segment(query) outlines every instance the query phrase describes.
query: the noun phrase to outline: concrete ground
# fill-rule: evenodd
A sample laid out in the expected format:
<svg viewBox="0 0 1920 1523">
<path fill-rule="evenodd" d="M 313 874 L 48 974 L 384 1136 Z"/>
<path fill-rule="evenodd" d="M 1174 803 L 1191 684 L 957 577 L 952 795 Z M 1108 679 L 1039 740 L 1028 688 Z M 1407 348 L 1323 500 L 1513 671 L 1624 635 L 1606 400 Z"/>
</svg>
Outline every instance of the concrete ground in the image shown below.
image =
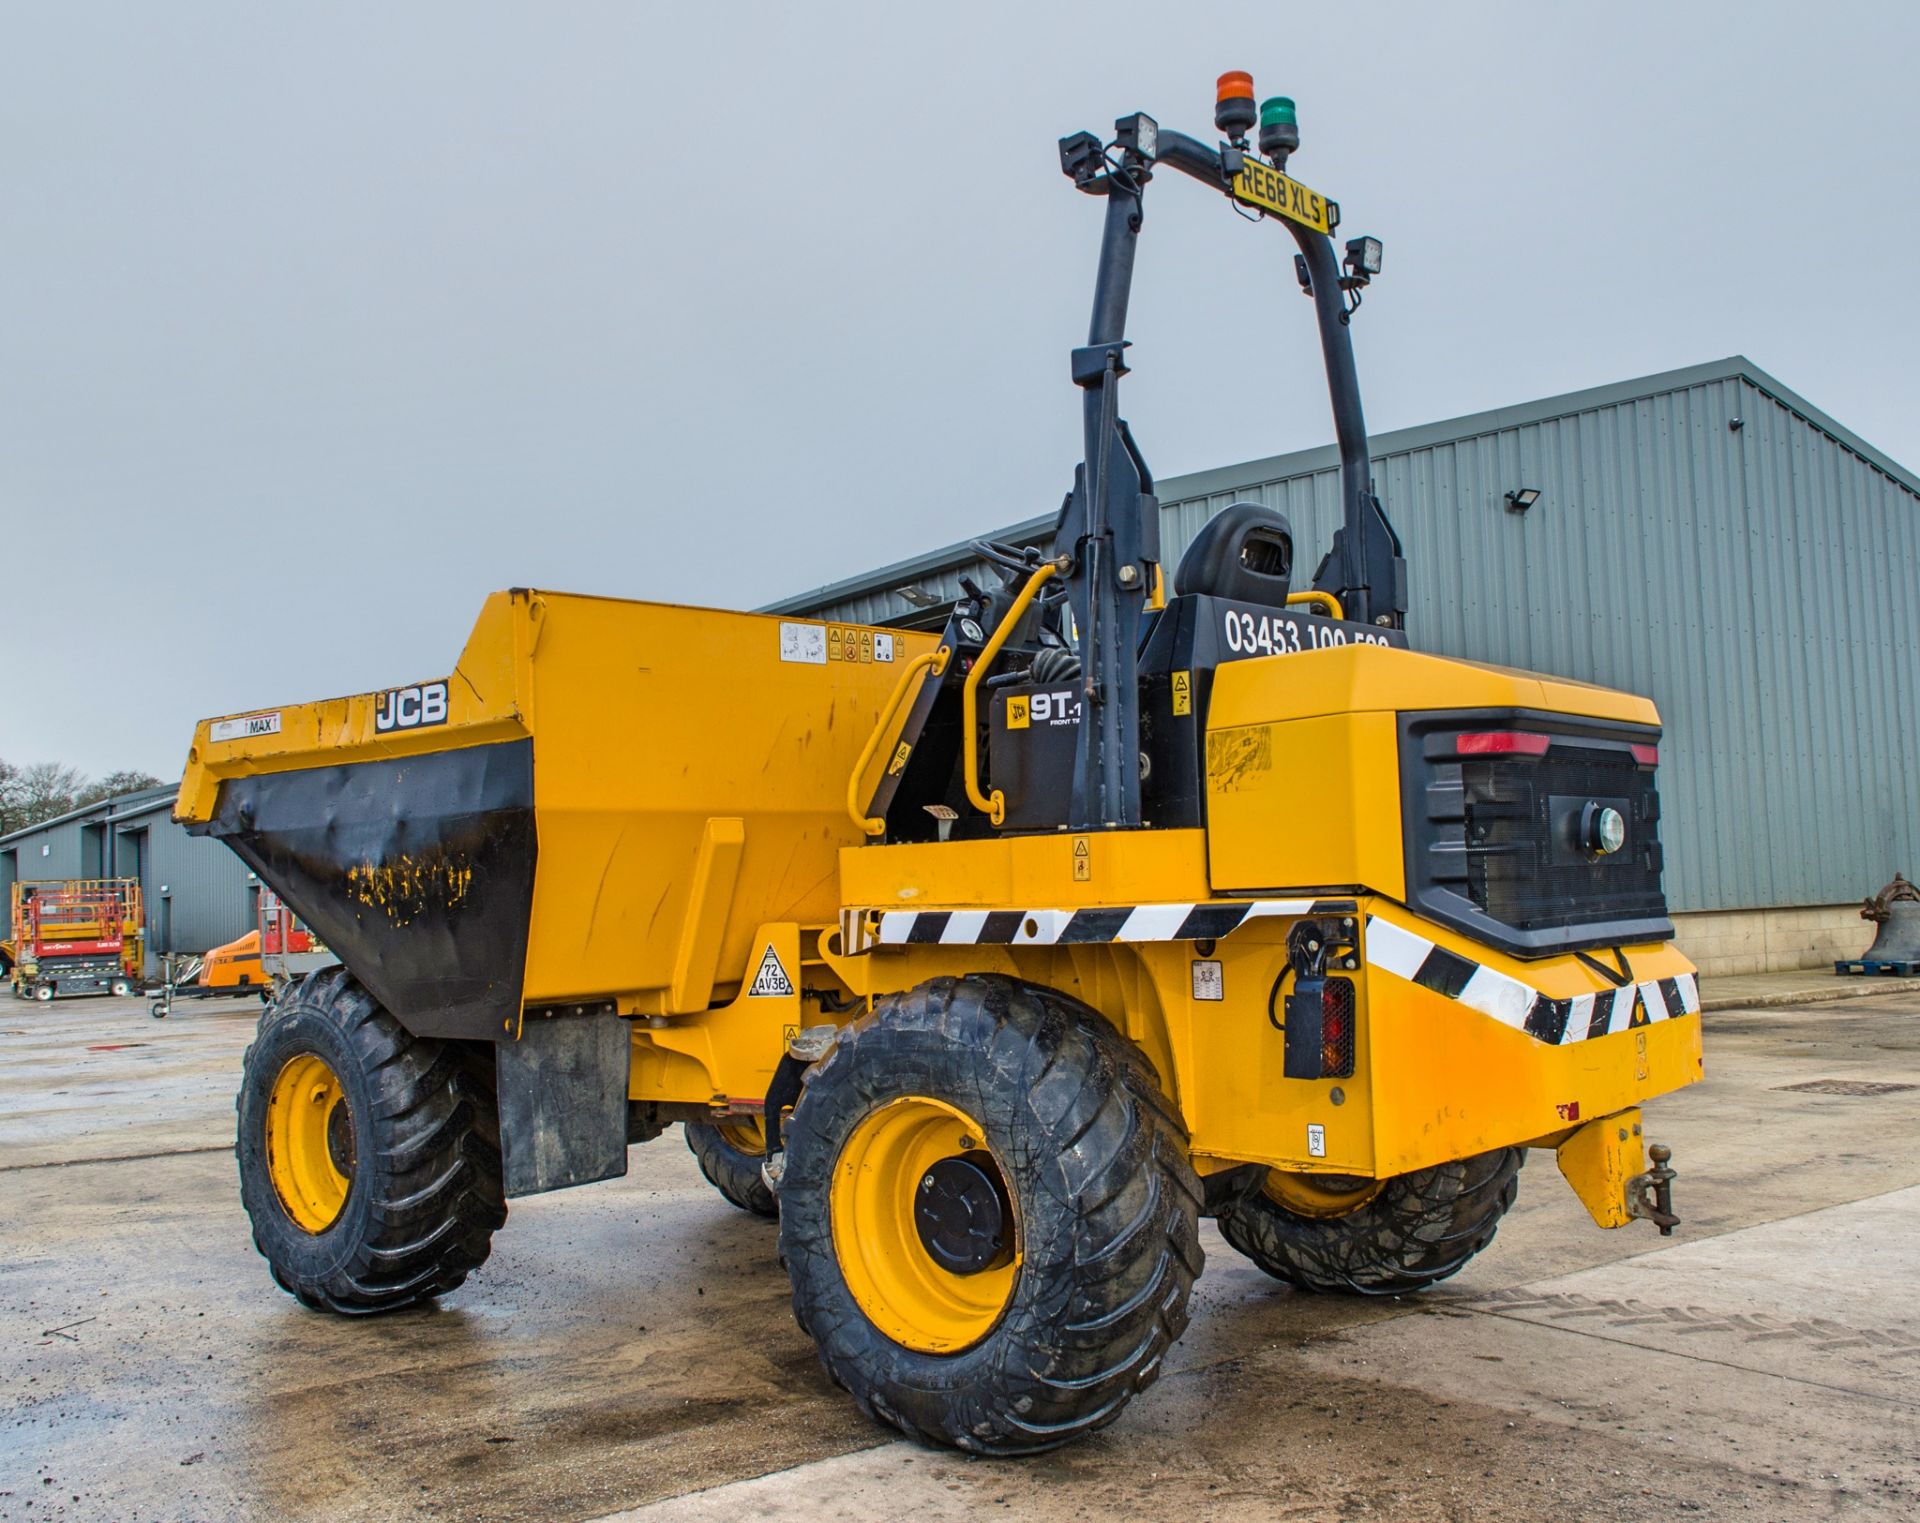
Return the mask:
<svg viewBox="0 0 1920 1523">
<path fill-rule="evenodd" d="M 1650 1108 L 1651 1134 L 1675 1146 L 1681 1234 L 1594 1230 L 1544 1154 L 1535 1154 L 1497 1243 L 1455 1280 L 1419 1299 L 1362 1302 L 1295 1295 L 1240 1260 L 1210 1226 L 1192 1327 L 1157 1384 L 1100 1436 L 1024 1463 L 971 1461 L 893 1441 L 830 1386 L 791 1319 L 770 1226 L 732 1210 L 705 1186 L 675 1133 L 634 1151 L 626 1179 L 517 1203 L 486 1267 L 439 1306 L 361 1322 L 310 1314 L 274 1288 L 250 1245 L 233 1178 L 231 1088 L 258 1006 L 188 1005 L 163 1026 L 138 1001 L 0 1002 L 0 1519 L 645 1519 L 1102 1517 L 1121 1512 L 1224 1519 L 1899 1518 L 1920 1516 L 1920 995 L 1909 985 L 1841 1003 L 1710 1013 L 1707 1082 Z M 1790 1089 L 1816 1079 L 1910 1086 L 1872 1094 Z"/>
</svg>

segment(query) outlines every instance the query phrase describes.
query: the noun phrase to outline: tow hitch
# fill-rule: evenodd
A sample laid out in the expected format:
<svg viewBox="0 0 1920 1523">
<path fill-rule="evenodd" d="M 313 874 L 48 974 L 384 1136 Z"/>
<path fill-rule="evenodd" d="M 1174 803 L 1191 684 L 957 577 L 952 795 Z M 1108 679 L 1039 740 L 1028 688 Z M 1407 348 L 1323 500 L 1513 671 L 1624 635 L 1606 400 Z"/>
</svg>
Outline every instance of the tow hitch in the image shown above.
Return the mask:
<svg viewBox="0 0 1920 1523">
<path fill-rule="evenodd" d="M 1676 1173 L 1669 1165 L 1672 1149 L 1663 1143 L 1644 1148 L 1641 1115 L 1637 1107 L 1584 1124 L 1560 1140 L 1556 1149 L 1560 1169 L 1598 1226 L 1617 1229 L 1638 1218 L 1655 1222 L 1663 1236 L 1671 1236 L 1680 1219 L 1672 1212 L 1671 1186 Z"/>
<path fill-rule="evenodd" d="M 1628 1180 L 1626 1185 L 1627 1209 L 1632 1217 L 1650 1220 L 1658 1226 L 1662 1236 L 1671 1236 L 1680 1219 L 1672 1212 L 1672 1183 L 1677 1174 L 1669 1165 L 1672 1150 L 1667 1145 L 1657 1143 L 1649 1146 L 1648 1153 L 1652 1167 Z"/>
</svg>

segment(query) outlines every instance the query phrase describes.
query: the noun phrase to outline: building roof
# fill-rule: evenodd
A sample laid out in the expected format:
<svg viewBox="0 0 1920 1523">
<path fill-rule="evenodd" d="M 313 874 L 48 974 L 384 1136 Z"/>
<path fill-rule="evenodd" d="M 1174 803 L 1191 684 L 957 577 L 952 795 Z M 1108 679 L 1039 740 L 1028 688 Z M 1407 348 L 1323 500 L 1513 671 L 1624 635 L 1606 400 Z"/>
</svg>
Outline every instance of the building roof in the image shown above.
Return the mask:
<svg viewBox="0 0 1920 1523">
<path fill-rule="evenodd" d="M 1705 383 L 1740 377 L 1918 496 L 1920 476 L 1891 459 L 1739 354 L 1720 360 L 1370 436 L 1370 454 L 1377 458 L 1674 392 Z M 760 612 L 806 614 L 962 568 L 978 558 L 965 540 L 765 605 Z M 1338 466 L 1338 446 L 1331 444 L 1159 480 L 1155 489 L 1162 504 L 1234 490 L 1249 481 L 1267 481 L 1304 475 Z M 984 537 L 1015 543 L 1043 543 L 1050 539 L 1058 515 L 1050 513 L 985 533 Z"/>
<path fill-rule="evenodd" d="M 31 835 L 67 824 L 94 818 L 118 820 L 146 814 L 163 807 L 170 808 L 178 793 L 178 785 L 159 785 L 143 790 L 117 795 L 75 808 L 62 814 L 18 829 L 0 837 L 0 848 Z"/>
</svg>

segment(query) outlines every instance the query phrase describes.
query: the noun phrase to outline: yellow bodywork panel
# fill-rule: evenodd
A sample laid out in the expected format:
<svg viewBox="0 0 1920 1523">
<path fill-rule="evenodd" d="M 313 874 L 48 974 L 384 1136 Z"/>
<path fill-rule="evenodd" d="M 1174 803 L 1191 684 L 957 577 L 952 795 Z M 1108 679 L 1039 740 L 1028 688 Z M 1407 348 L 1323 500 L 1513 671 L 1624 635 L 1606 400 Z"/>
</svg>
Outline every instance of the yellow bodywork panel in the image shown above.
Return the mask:
<svg viewBox="0 0 1920 1523">
<path fill-rule="evenodd" d="M 1473 944 L 1382 899 L 1362 896 L 1354 906 L 1361 937 L 1360 967 L 1349 972 L 1357 993 L 1353 1071 L 1339 1078 L 1288 1079 L 1279 1013 L 1292 983 L 1285 938 L 1298 915 L 1250 920 L 1217 943 L 1161 942 L 1072 945 L 882 944 L 866 954 L 829 961 L 860 992 L 878 995 L 938 977 L 997 972 L 1060 989 L 1099 1010 L 1146 1052 L 1182 1112 L 1201 1169 L 1253 1161 L 1297 1172 L 1386 1177 L 1500 1147 L 1533 1144 L 1701 1078 L 1701 1032 L 1697 1012 L 1646 1020 L 1630 999 L 1617 1029 L 1595 1037 L 1573 1028 L 1564 1042 L 1545 1042 L 1499 1017 L 1371 965 L 1366 938 L 1386 918 L 1552 1000 L 1611 999 L 1616 986 L 1571 955 L 1524 963 Z M 1622 949 L 1636 981 L 1691 979 L 1692 965 L 1667 943 Z"/>
<path fill-rule="evenodd" d="M 741 981 L 757 926 L 771 921 L 832 925 L 840 907 L 836 852 L 861 838 L 843 807 L 848 778 L 902 664 L 935 645 L 933 636 L 613 599 L 519 590 L 491 595 L 444 688 L 444 714 L 419 727 L 387 729 L 395 691 L 364 694 L 201 722 L 176 807 L 183 821 L 210 820 L 224 778 L 442 751 L 532 735 L 538 850 L 523 993 L 525 1004 L 612 997 L 630 1014 L 700 1011 Z M 368 877 L 364 892 L 378 898 L 382 884 Z"/>
<path fill-rule="evenodd" d="M 1368 1036 L 1377 1144 L 1376 1167 L 1383 1175 L 1547 1136 L 1585 1119 L 1604 1116 L 1702 1078 L 1701 1024 L 1698 1012 L 1642 1022 L 1638 1009 L 1617 1030 L 1550 1045 L 1480 1010 L 1370 966 L 1362 1025 Z M 1422 935 L 1557 999 L 1609 998 L 1620 991 L 1573 955 L 1521 963 L 1394 909 L 1394 919 L 1420 928 Z M 1637 980 L 1692 978 L 1692 964 L 1669 943 L 1621 948 Z"/>
<path fill-rule="evenodd" d="M 1366 712 L 1209 730 L 1206 750 L 1211 880 L 1222 892 L 1280 884 L 1329 886 L 1367 884 L 1396 897 L 1404 895 L 1404 850 L 1401 827 L 1395 714 Z"/>
<path fill-rule="evenodd" d="M 1609 1229 L 1625 1225 L 1633 1219 L 1627 1200 L 1627 1182 L 1646 1169 L 1640 1110 L 1631 1108 L 1588 1122 L 1559 1143 L 1556 1150 L 1559 1168 L 1598 1226 Z"/>
<path fill-rule="evenodd" d="M 1205 899 L 1211 895 L 1206 866 L 1206 832 L 1199 830 L 1067 833 L 952 842 L 877 846 L 845 850 L 839 855 L 842 902 L 874 909 L 977 908 L 1020 905 L 1068 908 L 1106 904 Z"/>
<path fill-rule="evenodd" d="M 720 916 L 716 956 L 688 958 L 723 983 L 740 979 L 755 927 L 768 920 L 831 924 L 840 908 L 833 853 L 860 838 L 844 807 L 845 783 L 893 686 L 898 663 L 934 646 L 933 636 L 881 635 L 893 660 L 783 659 L 780 619 L 603 599 L 551 597 L 528 682 L 534 725 L 539 858 L 526 977 L 528 1001 L 612 992 L 636 995 L 639 1010 L 666 1010 L 686 938 L 713 938 L 713 925 L 691 911 Z M 738 858 L 728 891 L 695 904 L 699 864 L 712 821 L 738 821 Z M 681 1008 L 703 1009 L 714 996 L 713 981 L 692 977 L 680 987 Z M 789 638 L 789 656 L 812 654 Z"/>
<path fill-rule="evenodd" d="M 425 727 L 381 729 L 381 693 L 358 694 L 203 720 L 196 728 L 174 815 L 186 823 L 212 820 L 222 780 L 344 762 L 407 756 L 524 737 L 532 731 L 523 688 L 541 616 L 535 611 L 542 595 L 506 591 L 489 597 L 445 688 L 446 717 Z"/>
<path fill-rule="evenodd" d="M 1229 729 L 1260 722 L 1309 718 L 1321 715 L 1473 708 L 1522 708 L 1639 724 L 1658 724 L 1657 710 L 1650 700 L 1611 689 L 1507 667 L 1441 657 L 1381 645 L 1361 644 L 1230 662 L 1217 669 L 1209 716 L 1209 730 Z"/>
<path fill-rule="evenodd" d="M 1647 699 L 1540 674 L 1367 644 L 1227 663 L 1216 672 L 1209 714 L 1206 752 L 1210 871 L 1216 892 L 1276 886 L 1366 886 L 1398 898 L 1406 893 L 1397 726 L 1401 712 L 1472 708 L 1529 709 L 1655 726 L 1658 712 Z"/>
</svg>

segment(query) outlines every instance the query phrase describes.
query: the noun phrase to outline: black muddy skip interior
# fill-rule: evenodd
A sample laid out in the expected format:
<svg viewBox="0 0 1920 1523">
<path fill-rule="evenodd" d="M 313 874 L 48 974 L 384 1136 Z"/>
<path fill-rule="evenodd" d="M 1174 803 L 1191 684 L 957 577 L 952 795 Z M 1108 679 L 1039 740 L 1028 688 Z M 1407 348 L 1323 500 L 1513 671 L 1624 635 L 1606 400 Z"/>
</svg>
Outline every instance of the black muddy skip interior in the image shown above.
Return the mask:
<svg viewBox="0 0 1920 1523">
<path fill-rule="evenodd" d="M 387 1009 L 418 1035 L 497 1039 L 519 1013 L 536 862 L 531 739 L 405 757 L 234 778 L 222 783 L 214 819 L 194 830 L 223 840 L 302 917 Z"/>
</svg>

